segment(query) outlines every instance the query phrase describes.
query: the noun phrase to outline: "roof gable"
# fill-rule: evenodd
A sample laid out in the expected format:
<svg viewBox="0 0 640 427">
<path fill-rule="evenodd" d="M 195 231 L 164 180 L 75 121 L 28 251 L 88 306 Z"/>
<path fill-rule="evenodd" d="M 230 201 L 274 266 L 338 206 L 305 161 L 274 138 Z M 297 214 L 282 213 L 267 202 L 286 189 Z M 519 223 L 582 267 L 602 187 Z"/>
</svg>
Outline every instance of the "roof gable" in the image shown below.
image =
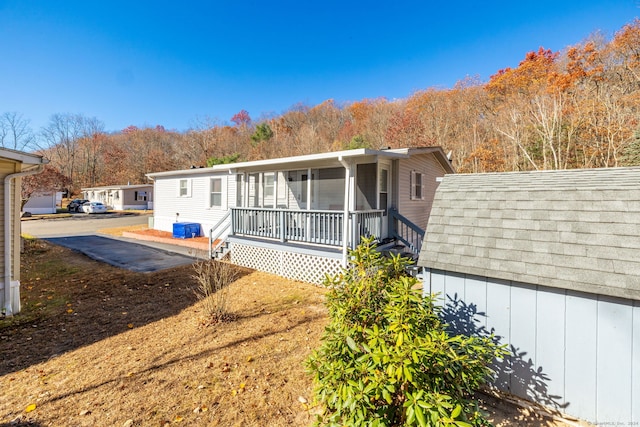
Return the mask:
<svg viewBox="0 0 640 427">
<path fill-rule="evenodd" d="M 446 175 L 437 190 L 418 264 L 430 268 L 628 298 L 640 299 L 640 168 L 614 168 L 514 173 Z"/>
</svg>

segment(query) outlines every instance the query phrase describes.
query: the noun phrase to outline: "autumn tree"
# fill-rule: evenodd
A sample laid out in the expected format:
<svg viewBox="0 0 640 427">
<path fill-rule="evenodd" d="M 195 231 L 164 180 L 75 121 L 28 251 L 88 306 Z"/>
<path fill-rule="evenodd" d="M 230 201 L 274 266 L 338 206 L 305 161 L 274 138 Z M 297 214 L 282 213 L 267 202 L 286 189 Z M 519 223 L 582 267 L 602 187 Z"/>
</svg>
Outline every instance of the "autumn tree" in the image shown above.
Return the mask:
<svg viewBox="0 0 640 427">
<path fill-rule="evenodd" d="M 111 139 L 109 159 L 119 163 L 118 173 L 109 178 L 111 182 L 105 184 L 142 183 L 146 182 L 146 174 L 152 172 L 179 169 L 181 165 L 176 160 L 180 158 L 175 154 L 179 151 L 178 142 L 181 138 L 178 133 L 166 130 L 162 127 L 127 129 L 118 135 L 114 135 Z"/>
<path fill-rule="evenodd" d="M 231 119 L 231 120 L 236 126 L 241 127 L 248 127 L 251 123 L 251 118 L 248 112 L 244 109 L 233 115 Z"/>
<path fill-rule="evenodd" d="M 387 139 L 387 132 L 392 114 L 396 109 L 385 98 L 376 98 L 353 102 L 345 107 L 347 115 L 346 119 L 337 137 L 337 141 L 341 143 L 343 149 L 354 146 L 360 146 L 377 149 L 384 148 L 391 145 Z"/>
</svg>

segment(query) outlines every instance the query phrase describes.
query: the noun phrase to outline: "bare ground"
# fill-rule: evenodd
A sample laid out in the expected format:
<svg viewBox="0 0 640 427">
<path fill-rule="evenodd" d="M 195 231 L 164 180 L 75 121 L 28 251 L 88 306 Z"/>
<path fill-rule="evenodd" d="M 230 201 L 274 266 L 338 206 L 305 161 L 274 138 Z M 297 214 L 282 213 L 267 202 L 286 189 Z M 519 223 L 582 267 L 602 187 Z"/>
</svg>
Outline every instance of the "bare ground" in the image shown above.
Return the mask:
<svg viewBox="0 0 640 427">
<path fill-rule="evenodd" d="M 203 306 L 194 295 L 195 284 L 190 265 L 149 274 L 126 271 L 97 262 L 72 251 L 36 240 L 27 242 L 22 265 L 22 290 L 23 312 L 15 318 L 0 320 L 0 391 L 0 426 L 158 426 L 171 425 L 216 426 L 305 426 L 311 424 L 316 409 L 301 401 L 312 401 L 312 383 L 302 364 L 312 349 L 317 346 L 327 318 L 323 302 L 324 290 L 316 286 L 284 279 L 265 273 L 241 270 L 241 276 L 229 289 L 229 309 L 237 319 L 231 322 L 207 326 Z M 479 396 L 497 426 L 553 426 L 562 424 L 489 396 Z"/>
</svg>

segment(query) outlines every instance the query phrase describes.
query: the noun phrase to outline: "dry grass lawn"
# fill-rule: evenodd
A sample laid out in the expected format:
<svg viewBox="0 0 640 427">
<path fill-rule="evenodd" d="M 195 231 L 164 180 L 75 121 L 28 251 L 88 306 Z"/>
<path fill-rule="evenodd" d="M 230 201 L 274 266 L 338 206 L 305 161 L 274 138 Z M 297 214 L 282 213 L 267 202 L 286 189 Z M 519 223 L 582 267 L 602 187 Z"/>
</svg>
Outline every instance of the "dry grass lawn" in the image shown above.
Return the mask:
<svg viewBox="0 0 640 427">
<path fill-rule="evenodd" d="M 230 286 L 229 309 L 237 318 L 232 322 L 207 326 L 202 303 L 195 299 L 191 266 L 182 267 L 149 274 L 129 272 L 91 260 L 77 253 L 38 240 L 27 242 L 22 267 L 23 312 L 15 318 L 0 320 L 0 390 L 0 425 L 43 426 L 153 426 L 176 425 L 203 426 L 302 426 L 311 425 L 314 410 L 300 400 L 312 400 L 312 384 L 302 365 L 312 348 L 317 346 L 327 318 L 323 302 L 324 289 L 258 272 L 241 270 L 241 278 Z M 487 408 L 498 425 L 560 425 L 507 404 L 489 399 Z"/>
</svg>

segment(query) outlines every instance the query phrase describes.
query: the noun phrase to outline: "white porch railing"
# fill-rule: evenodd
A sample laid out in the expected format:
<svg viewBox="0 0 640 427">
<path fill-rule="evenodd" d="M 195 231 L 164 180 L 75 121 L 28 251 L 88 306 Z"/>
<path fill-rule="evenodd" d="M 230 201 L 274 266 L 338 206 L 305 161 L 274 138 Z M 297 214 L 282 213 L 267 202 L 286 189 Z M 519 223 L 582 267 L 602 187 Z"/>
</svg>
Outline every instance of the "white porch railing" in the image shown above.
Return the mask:
<svg viewBox="0 0 640 427">
<path fill-rule="evenodd" d="M 341 247 L 343 243 L 343 224 L 344 212 L 332 210 L 316 210 L 306 211 L 282 209 L 242 208 L 231 208 L 232 227 L 231 234 L 236 235 L 276 239 L 282 242 L 298 242 Z M 382 229 L 383 210 L 372 210 L 370 211 L 356 211 L 348 213 L 350 218 L 348 245 L 353 248 L 360 242 L 360 236 L 373 236 L 380 237 Z"/>
</svg>

